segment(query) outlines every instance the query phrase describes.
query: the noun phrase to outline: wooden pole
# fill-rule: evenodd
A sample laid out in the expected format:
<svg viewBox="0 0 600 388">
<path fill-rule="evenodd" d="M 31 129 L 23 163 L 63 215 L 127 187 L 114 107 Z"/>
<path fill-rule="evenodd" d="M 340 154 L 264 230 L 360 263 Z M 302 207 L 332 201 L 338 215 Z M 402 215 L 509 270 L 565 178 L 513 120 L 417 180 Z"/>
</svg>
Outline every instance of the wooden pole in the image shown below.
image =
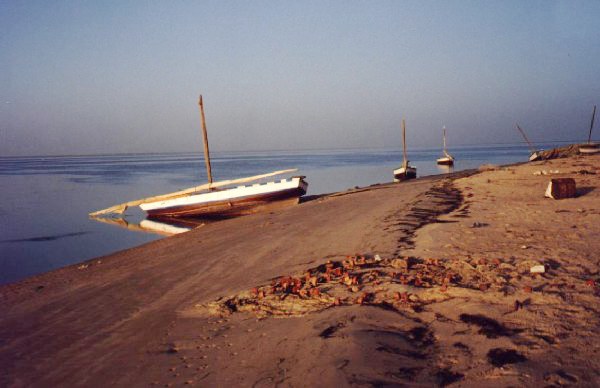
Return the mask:
<svg viewBox="0 0 600 388">
<path fill-rule="evenodd" d="M 207 133 L 203 103 L 202 95 L 200 95 L 199 100 L 199 106 L 201 118 L 202 129 L 203 135 L 204 155 L 207 173 L 208 183 L 210 184 L 213 182 L 210 159 L 209 148 L 208 142 Z"/>
<path fill-rule="evenodd" d="M 403 117 L 402 122 L 403 140 L 403 163 L 405 167 L 408 165 L 407 157 L 406 146 L 405 121 Z"/>
<path fill-rule="evenodd" d="M 595 115 L 596 109 L 596 105 L 594 105 L 592 117 L 590 127 L 588 140 L 588 144 L 591 144 L 592 128 L 593 130 Z"/>
</svg>

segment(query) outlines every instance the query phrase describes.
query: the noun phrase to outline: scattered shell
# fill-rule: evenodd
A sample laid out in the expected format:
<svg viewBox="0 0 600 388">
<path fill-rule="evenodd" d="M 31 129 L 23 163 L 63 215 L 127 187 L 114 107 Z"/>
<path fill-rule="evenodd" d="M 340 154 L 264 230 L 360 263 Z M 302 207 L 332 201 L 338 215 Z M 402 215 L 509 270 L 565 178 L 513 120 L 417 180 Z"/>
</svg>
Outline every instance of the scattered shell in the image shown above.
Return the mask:
<svg viewBox="0 0 600 388">
<path fill-rule="evenodd" d="M 537 266 L 532 266 L 530 269 L 530 273 L 545 273 L 545 266 L 543 265 L 535 265 Z"/>
</svg>

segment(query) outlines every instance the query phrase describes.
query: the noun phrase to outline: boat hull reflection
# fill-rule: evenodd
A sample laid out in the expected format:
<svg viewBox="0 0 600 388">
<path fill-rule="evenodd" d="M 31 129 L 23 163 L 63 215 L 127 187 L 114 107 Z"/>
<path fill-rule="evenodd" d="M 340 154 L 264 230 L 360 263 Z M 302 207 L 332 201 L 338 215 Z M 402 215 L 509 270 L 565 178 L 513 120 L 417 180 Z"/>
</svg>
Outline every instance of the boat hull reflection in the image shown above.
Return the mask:
<svg viewBox="0 0 600 388">
<path fill-rule="evenodd" d="M 112 217 L 108 218 L 104 217 L 93 217 L 94 220 L 133 231 L 156 234 L 163 236 L 170 236 L 183 233 L 202 226 L 213 221 L 205 219 L 185 218 L 187 219 L 165 217 L 155 218 L 146 218 L 138 222 L 133 221 L 118 217 Z"/>
<path fill-rule="evenodd" d="M 437 164 L 437 170 L 441 173 L 450 173 L 454 171 L 454 166 L 453 164 L 451 165 Z"/>
</svg>

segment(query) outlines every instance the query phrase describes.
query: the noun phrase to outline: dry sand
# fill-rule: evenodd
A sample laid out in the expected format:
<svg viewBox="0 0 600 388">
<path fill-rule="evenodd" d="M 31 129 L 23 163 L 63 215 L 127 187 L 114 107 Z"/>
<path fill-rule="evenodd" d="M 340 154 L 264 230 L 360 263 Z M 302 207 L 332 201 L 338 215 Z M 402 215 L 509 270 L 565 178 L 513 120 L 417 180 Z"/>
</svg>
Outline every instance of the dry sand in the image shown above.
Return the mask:
<svg viewBox="0 0 600 388">
<path fill-rule="evenodd" d="M 0 386 L 174 386 L 183 385 L 214 386 L 436 386 L 543 386 L 562 385 L 595 386 L 600 385 L 598 255 L 600 244 L 600 155 L 545 161 L 482 172 L 378 186 L 317 199 L 289 209 L 216 223 L 170 238 L 0 287 Z M 542 197 L 550 177 L 575 177 L 579 190 L 578 198 L 559 200 Z M 529 274 L 531 266 L 544 265 L 544 274 Z"/>
</svg>

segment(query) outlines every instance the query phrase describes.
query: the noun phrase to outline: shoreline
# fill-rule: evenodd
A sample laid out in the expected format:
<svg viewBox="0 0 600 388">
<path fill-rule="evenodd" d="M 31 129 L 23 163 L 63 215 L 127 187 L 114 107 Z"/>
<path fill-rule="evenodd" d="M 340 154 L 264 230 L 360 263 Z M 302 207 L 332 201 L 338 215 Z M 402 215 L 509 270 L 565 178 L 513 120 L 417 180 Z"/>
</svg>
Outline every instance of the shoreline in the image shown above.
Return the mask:
<svg viewBox="0 0 600 388">
<path fill-rule="evenodd" d="M 160 239 L 169 238 L 173 235 L 160 237 L 155 240 L 150 241 L 123 249 L 119 249 L 108 253 L 93 257 L 61 267 L 35 274 L 13 281 L 5 283 L 0 283 L 0 292 L 3 287 L 9 287 L 23 282 L 30 283 L 35 283 L 39 277 L 45 277 L 56 271 L 65 270 L 69 268 L 75 268 L 82 265 L 93 266 L 96 261 L 101 259 L 144 246 Z M 299 204 L 308 203 L 312 201 L 324 199 L 330 197 L 334 197 L 353 194 L 359 192 L 375 189 L 381 186 L 393 185 L 393 182 L 377 183 L 362 187 L 348 188 L 342 191 L 325 193 L 320 194 L 308 195 L 301 197 Z M 428 181 L 448 178 L 452 179 L 477 173 L 479 170 L 471 168 L 454 172 L 429 175 L 416 178 L 420 181 Z M 522 164 L 527 162 L 518 162 L 513 164 L 501 165 L 504 166 L 509 166 Z M 215 222 L 227 221 L 223 219 Z M 152 232 L 141 232 L 152 234 Z M 214 223 L 214 220 L 209 223 Z"/>
<path fill-rule="evenodd" d="M 599 280 L 597 259 L 599 224 L 600 157 L 592 156 L 527 163 L 427 177 L 404 183 L 372 186 L 323 196 L 282 211 L 222 221 L 185 233 L 0 286 L 0 301 L 7 310 L 0 319 L 0 364 L 4 366 L 0 385 L 146 385 L 187 384 L 210 385 L 272 385 L 279 381 L 291 385 L 456 384 L 503 385 L 599 382 L 600 368 L 594 356 L 598 346 L 591 346 L 574 356 L 569 350 L 598 337 L 597 287 L 586 282 Z M 274 318 L 273 311 L 289 308 L 246 294 L 254 288 L 266 287 L 281 276 L 301 276 L 306 270 L 317 275 L 319 266 L 362 255 L 373 261 L 376 254 L 384 261 L 372 264 L 381 272 L 378 285 L 365 278 L 357 295 L 337 283 L 320 282 L 320 300 L 327 308 L 315 308 L 317 299 L 288 298 L 302 313 L 289 318 Z M 574 176 L 583 190 L 578 198 L 557 201 L 543 199 L 544 183 L 554 176 Z M 409 283 L 402 285 L 390 277 L 393 259 L 415 257 L 404 269 Z M 456 275 L 456 281 L 445 285 L 433 277 L 428 286 L 414 285 L 416 273 Z M 527 275 L 528 265 L 543 262 L 548 272 L 540 276 Z M 245 301 L 230 311 L 218 310 L 223 300 Z M 237 307 L 254 305 L 268 312 L 263 317 Z M 545 169 L 563 171 L 548 176 L 532 174 Z M 368 292 L 370 301 L 356 303 L 356 297 Z M 557 318 L 565 328 L 553 330 Z M 329 297 L 340 304 L 322 302 Z M 557 235 L 572 236 L 563 241 Z"/>
<path fill-rule="evenodd" d="M 1 267 L 0 283 L 5 284 L 76 262 L 102 256 L 142 244 L 155 238 L 149 234 L 135 233 L 116 233 L 113 229 L 89 220 L 86 214 L 91 210 L 124 200 L 143 196 L 151 193 L 158 194 L 170 191 L 174 187 L 159 171 L 166 170 L 176 172 L 177 188 L 195 184 L 192 180 L 184 184 L 182 178 L 196 175 L 197 162 L 189 161 L 180 166 L 172 160 L 153 161 L 149 165 L 155 166 L 146 171 L 147 160 L 134 158 L 130 167 L 121 166 L 119 160 L 91 160 L 81 163 L 41 163 L 7 166 L 11 175 L 4 175 L 3 183 L 15 188 L 7 191 L 7 200 L 14 205 L 5 209 L 4 222 L 7 227 L 3 251 L 5 258 Z M 374 183 L 390 181 L 389 170 L 395 165 L 379 165 L 390 159 L 389 155 L 366 154 L 362 156 L 330 156 L 307 155 L 298 161 L 303 169 L 313 165 L 320 167 L 306 172 L 311 177 L 309 193 L 331 193 L 347 189 L 356 185 L 363 187 Z M 38 185 L 52 185 L 62 181 L 59 190 L 31 198 L 17 194 L 22 190 L 28 191 Z M 463 162 L 457 165 L 458 169 L 476 167 L 480 164 L 477 153 L 471 154 L 467 153 Z M 426 160 L 420 174 L 440 174 L 435 165 Z M 133 173 L 141 167 L 149 174 L 136 178 Z M 260 156 L 258 163 L 269 169 L 268 158 Z M 523 152 L 513 152 L 509 161 L 521 159 Z M 226 162 L 225 170 L 236 167 L 233 159 Z M 20 206 L 30 210 L 26 213 L 19 211 Z M 135 223 L 138 214 L 133 211 L 132 216 Z M 246 174 L 242 170 L 233 177 Z M 502 160 L 503 154 L 499 152 L 497 156 Z M 81 235 L 74 235 L 78 232 L 89 232 Z M 63 172 L 55 174 L 57 167 Z M 287 164 L 286 159 L 281 157 L 283 164 Z M 97 162 L 101 165 L 92 168 Z M 505 161 L 498 160 L 497 165 Z M 257 171 L 248 171 L 250 175 Z"/>
</svg>

